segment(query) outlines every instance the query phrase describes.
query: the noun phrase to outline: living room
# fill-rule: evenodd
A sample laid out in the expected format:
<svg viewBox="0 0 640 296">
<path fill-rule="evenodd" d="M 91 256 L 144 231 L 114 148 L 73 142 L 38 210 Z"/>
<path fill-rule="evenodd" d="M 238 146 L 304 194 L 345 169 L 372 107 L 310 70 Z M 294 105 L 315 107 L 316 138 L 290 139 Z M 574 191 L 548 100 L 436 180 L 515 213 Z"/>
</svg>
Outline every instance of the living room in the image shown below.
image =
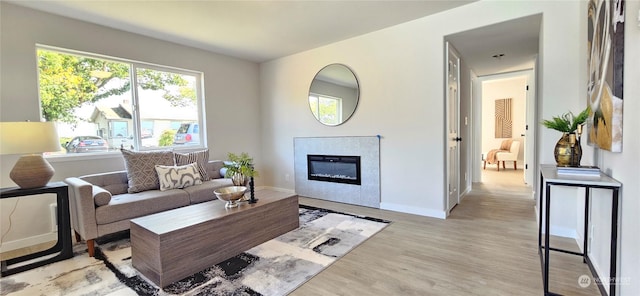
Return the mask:
<svg viewBox="0 0 640 296">
<path fill-rule="evenodd" d="M 34 10 L 6 2 L 1 4 L 1 121 L 40 121 L 40 111 L 38 97 L 35 45 L 40 44 L 204 72 L 206 137 L 211 159 L 224 159 L 227 152 L 249 152 L 261 174 L 256 185 L 294 191 L 294 137 L 370 136 L 381 135 L 380 166 L 381 209 L 433 217 L 445 217 L 445 153 L 446 137 L 444 128 L 443 43 L 445 35 L 536 14 L 543 15 L 538 68 L 538 119 L 549 118 L 559 113 L 584 108 L 586 93 L 586 3 L 575 1 L 544 2 L 532 1 L 512 2 L 480 1 L 437 14 L 295 54 L 260 63 L 165 41 Z M 640 188 L 633 171 L 638 164 L 638 118 L 625 116 L 623 153 L 596 151 L 585 144 L 584 163 L 595 164 L 624 184 L 621 195 L 619 275 L 630 279 L 631 284 L 619 287 L 619 295 L 640 295 L 640 258 L 636 250 L 640 248 L 640 236 L 634 227 L 638 222 Z M 309 83 L 319 69 L 331 63 L 343 63 L 352 68 L 360 81 L 361 99 L 354 117 L 339 127 L 327 127 L 320 124 L 311 116 L 307 103 Z M 638 65 L 640 32 L 635 21 L 640 2 L 627 0 L 627 12 L 624 77 L 625 81 L 626 110 L 638 110 L 639 91 L 633 82 L 640 78 Z M 124 169 L 119 154 L 97 158 L 49 159 L 56 170 L 54 182 L 69 177 Z M 558 137 L 557 132 L 540 128 L 536 139 L 538 163 L 554 163 L 553 147 Z M 18 157 L 2 155 L 1 187 L 14 186 L 7 173 Z M 554 204 L 554 208 L 577 212 L 576 201 Z M 606 202 L 594 205 L 593 211 L 605 211 L 611 206 Z M 14 219 L 15 225 L 27 220 Z"/>
</svg>

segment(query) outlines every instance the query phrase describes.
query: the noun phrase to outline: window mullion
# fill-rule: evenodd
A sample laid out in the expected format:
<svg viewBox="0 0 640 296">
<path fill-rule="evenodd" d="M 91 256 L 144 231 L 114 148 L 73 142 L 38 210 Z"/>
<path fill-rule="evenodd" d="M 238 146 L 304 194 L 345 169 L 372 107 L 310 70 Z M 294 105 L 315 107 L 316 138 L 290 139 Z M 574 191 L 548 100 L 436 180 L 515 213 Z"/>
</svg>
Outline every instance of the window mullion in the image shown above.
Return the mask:
<svg viewBox="0 0 640 296">
<path fill-rule="evenodd" d="M 138 66 L 132 63 L 130 66 L 131 91 L 132 101 L 132 118 L 134 133 L 134 138 L 136 150 L 141 150 L 142 146 L 141 133 L 141 123 L 140 118 L 139 103 L 137 71 Z"/>
</svg>

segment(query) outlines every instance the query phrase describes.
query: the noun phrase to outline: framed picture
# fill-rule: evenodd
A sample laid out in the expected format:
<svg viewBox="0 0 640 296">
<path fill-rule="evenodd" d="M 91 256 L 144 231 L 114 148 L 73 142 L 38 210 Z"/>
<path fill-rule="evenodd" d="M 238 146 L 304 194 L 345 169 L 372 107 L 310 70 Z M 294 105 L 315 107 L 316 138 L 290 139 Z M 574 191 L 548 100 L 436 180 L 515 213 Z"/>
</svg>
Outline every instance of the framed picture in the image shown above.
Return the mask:
<svg viewBox="0 0 640 296">
<path fill-rule="evenodd" d="M 588 9 L 588 42 L 587 46 L 588 52 L 588 104 L 592 110 L 587 123 L 589 128 L 588 139 L 588 144 L 613 152 L 622 152 L 623 106 L 623 76 L 624 54 L 624 0 L 589 0 Z"/>
<path fill-rule="evenodd" d="M 513 124 L 512 115 L 512 101 L 511 97 L 506 99 L 501 99 L 495 100 L 495 138 L 512 138 L 512 128 Z"/>
</svg>

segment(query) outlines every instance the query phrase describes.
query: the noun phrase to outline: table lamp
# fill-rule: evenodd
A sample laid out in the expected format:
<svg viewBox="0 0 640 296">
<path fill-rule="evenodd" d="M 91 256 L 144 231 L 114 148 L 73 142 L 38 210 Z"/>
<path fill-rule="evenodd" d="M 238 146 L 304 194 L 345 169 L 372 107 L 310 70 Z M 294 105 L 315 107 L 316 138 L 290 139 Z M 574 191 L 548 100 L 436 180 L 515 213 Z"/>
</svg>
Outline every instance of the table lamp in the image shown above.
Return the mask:
<svg viewBox="0 0 640 296">
<path fill-rule="evenodd" d="M 60 150 L 60 146 L 58 134 L 55 126 L 53 122 L 0 122 L 0 154 L 4 155 L 15 154 L 23 154 L 10 172 L 10 178 L 22 189 L 42 187 L 47 184 L 54 174 L 54 169 L 42 156 L 42 152 L 51 152 Z"/>
</svg>

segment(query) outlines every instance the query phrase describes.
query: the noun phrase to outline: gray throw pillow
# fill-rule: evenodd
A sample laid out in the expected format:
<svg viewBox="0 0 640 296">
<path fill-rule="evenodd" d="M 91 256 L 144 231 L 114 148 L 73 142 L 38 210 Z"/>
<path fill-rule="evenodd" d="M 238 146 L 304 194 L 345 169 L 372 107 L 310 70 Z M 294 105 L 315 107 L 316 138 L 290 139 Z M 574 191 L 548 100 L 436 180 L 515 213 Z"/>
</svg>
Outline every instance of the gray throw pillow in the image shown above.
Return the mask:
<svg viewBox="0 0 640 296">
<path fill-rule="evenodd" d="M 125 161 L 125 166 L 127 174 L 129 188 L 128 189 L 128 193 L 135 193 L 148 190 L 159 189 L 159 183 L 156 171 L 155 170 L 155 165 L 164 165 L 173 166 L 175 163 L 173 153 L 172 151 L 158 151 L 138 152 L 122 149 L 121 151 Z"/>
<path fill-rule="evenodd" d="M 209 160 L 209 150 L 207 149 L 205 150 L 192 152 L 184 154 L 178 153 L 174 153 L 176 165 L 180 166 L 195 163 L 197 164 L 197 168 L 203 181 L 207 181 L 211 179 L 208 174 L 206 169 L 206 165 Z"/>
<path fill-rule="evenodd" d="M 179 189 L 195 185 L 203 184 L 195 162 L 188 165 L 178 166 L 168 166 L 156 165 L 155 169 L 158 175 L 159 182 L 161 191 L 173 189 Z"/>
</svg>

